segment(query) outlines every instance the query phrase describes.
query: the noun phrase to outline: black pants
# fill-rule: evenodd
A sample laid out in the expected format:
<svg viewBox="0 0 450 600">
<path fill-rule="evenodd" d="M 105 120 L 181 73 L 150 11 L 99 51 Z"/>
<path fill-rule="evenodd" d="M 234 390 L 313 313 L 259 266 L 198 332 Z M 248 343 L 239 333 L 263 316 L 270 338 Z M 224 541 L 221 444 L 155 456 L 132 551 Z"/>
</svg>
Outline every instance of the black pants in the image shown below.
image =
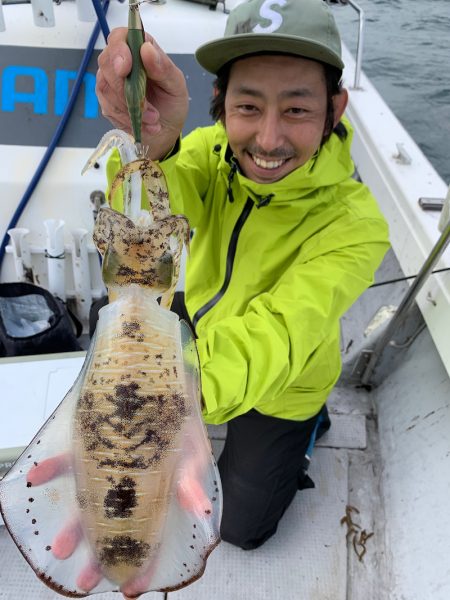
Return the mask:
<svg viewBox="0 0 450 600">
<path fill-rule="evenodd" d="M 227 437 L 224 449 L 218 462 L 222 482 L 224 503 L 221 530 L 222 539 L 244 549 L 254 549 L 261 545 L 276 532 L 279 521 L 292 501 L 298 489 L 311 486 L 305 484 L 304 462 L 305 454 L 318 418 L 317 416 L 303 422 L 281 419 L 260 414 L 254 409 L 229 421 Z M 330 427 L 328 418 L 325 413 L 318 435 L 318 437 Z"/>
<path fill-rule="evenodd" d="M 305 455 L 319 416 L 301 422 L 277 418 L 263 415 L 254 409 L 247 413 L 237 417 L 228 422 L 228 430 L 224 448 L 218 462 L 223 491 L 223 512 L 221 528 L 221 539 L 244 549 L 254 549 L 261 545 L 276 532 L 279 521 L 293 499 L 298 489 L 311 486 L 305 480 Z M 184 303 L 183 293 L 177 292 L 171 309 L 191 325 Z M 331 426 L 325 406 L 321 412 L 321 420 L 317 435 L 318 438 Z"/>
</svg>

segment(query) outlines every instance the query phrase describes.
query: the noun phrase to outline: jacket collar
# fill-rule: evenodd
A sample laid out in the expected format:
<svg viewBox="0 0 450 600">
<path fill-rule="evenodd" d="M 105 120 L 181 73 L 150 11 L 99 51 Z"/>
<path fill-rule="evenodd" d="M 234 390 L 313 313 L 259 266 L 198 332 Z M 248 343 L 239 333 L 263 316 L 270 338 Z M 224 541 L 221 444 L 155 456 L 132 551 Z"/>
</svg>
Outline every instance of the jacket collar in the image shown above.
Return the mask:
<svg viewBox="0 0 450 600">
<path fill-rule="evenodd" d="M 351 142 L 353 132 L 348 120 L 343 119 L 348 135 L 345 140 L 341 140 L 336 134 L 332 134 L 330 138 L 308 162 L 293 171 L 279 181 L 268 184 L 257 183 L 249 179 L 239 172 L 239 166 L 234 158 L 226 137 L 226 132 L 221 124 L 215 125 L 218 129 L 216 140 L 221 140 L 214 148 L 220 147 L 220 155 L 217 167 L 221 175 L 226 181 L 229 201 L 234 201 L 238 188 L 253 199 L 258 207 L 262 207 L 274 202 L 284 202 L 309 198 L 318 189 L 343 182 L 353 174 L 354 168 L 350 153 Z"/>
</svg>

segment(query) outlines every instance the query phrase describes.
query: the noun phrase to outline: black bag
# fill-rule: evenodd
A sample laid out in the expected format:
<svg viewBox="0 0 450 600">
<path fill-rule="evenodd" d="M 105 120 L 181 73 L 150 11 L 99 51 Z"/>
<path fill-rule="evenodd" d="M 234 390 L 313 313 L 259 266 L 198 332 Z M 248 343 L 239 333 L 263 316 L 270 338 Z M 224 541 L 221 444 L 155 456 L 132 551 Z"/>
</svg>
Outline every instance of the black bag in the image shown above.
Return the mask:
<svg viewBox="0 0 450 600">
<path fill-rule="evenodd" d="M 0 284 L 0 356 L 19 356 L 63 352 L 78 351 L 82 350 L 75 334 L 74 329 L 64 302 L 43 288 L 29 283 L 15 282 Z"/>
<path fill-rule="evenodd" d="M 107 295 L 105 295 L 95 301 L 91 304 L 89 318 L 89 337 L 92 338 L 95 332 L 96 327 L 98 319 L 100 309 L 107 305 L 109 301 Z"/>
</svg>

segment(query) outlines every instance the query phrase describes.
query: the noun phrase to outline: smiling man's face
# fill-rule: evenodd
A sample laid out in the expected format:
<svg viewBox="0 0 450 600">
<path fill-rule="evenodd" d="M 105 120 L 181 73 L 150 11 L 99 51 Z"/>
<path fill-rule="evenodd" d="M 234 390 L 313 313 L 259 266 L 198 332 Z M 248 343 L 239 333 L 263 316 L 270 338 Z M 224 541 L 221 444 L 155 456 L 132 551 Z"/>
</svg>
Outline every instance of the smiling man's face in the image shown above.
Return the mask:
<svg viewBox="0 0 450 600">
<path fill-rule="evenodd" d="M 327 105 L 326 81 L 322 65 L 314 61 L 298 57 L 279 55 L 262 55 L 241 59 L 232 64 L 225 99 L 225 125 L 230 146 L 245 176 L 258 183 L 269 183 L 279 180 L 311 158 L 319 147 L 324 133 Z M 343 112 L 335 104 L 335 125 Z M 339 94 L 333 99 L 339 99 Z"/>
</svg>

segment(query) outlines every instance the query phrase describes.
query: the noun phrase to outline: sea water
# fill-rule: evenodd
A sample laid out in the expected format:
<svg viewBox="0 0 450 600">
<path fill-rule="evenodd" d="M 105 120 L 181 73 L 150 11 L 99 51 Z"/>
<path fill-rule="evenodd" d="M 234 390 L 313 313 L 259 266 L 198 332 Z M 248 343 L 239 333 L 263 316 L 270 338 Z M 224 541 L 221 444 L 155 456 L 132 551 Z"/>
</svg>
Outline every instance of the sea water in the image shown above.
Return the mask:
<svg viewBox="0 0 450 600">
<path fill-rule="evenodd" d="M 450 184 L 450 0 L 356 0 L 366 15 L 365 38 L 362 67 L 366 74 L 398 118 L 425 154 L 446 183 Z M 358 32 L 357 13 L 348 6 L 334 8 L 334 13 L 344 41 L 351 52 L 355 55 Z"/>
</svg>

